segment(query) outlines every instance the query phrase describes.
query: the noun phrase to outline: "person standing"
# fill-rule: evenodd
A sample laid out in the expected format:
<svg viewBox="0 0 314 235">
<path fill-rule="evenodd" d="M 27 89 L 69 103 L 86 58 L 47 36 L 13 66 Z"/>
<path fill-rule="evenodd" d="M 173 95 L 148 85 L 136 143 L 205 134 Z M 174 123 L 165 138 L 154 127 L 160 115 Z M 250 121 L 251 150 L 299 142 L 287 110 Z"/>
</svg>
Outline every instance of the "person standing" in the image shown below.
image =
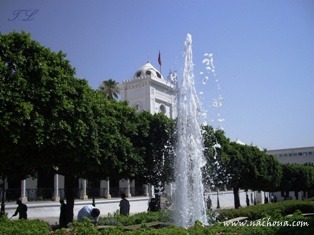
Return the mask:
<svg viewBox="0 0 314 235">
<path fill-rule="evenodd" d="M 247 194 L 246 197 L 246 203 L 248 207 L 250 204 L 249 196 Z"/>
<path fill-rule="evenodd" d="M 207 209 L 210 210 L 212 210 L 212 201 L 210 197 L 210 196 L 209 194 L 206 202 L 207 204 Z"/>
<path fill-rule="evenodd" d="M 67 227 L 67 221 L 66 210 L 67 206 L 64 201 L 64 199 L 61 199 L 60 201 L 61 207 L 60 205 L 60 210 L 59 225 L 62 229 L 62 227 Z"/>
<path fill-rule="evenodd" d="M 26 221 L 27 217 L 27 206 L 23 203 L 22 202 L 19 198 L 16 203 L 17 205 L 18 203 L 18 206 L 15 212 L 12 216 L 12 217 L 17 215 L 18 213 L 19 215 L 19 219 L 25 219 Z"/>
<path fill-rule="evenodd" d="M 129 215 L 130 210 L 130 206 L 129 202 L 126 198 L 126 195 L 125 194 L 121 194 L 121 196 L 122 200 L 121 200 L 119 205 L 120 209 L 120 214 L 125 215 Z"/>
</svg>

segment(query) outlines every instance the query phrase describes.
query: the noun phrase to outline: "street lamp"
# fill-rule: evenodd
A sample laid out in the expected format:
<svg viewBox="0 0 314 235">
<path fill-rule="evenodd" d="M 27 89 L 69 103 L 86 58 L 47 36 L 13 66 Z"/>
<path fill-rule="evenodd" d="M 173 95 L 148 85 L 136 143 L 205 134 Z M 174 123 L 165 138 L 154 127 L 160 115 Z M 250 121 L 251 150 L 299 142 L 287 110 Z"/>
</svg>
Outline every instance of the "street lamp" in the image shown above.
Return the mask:
<svg viewBox="0 0 314 235">
<path fill-rule="evenodd" d="M 219 194 L 219 189 L 217 186 L 217 209 L 220 209 Z"/>
<path fill-rule="evenodd" d="M 219 143 L 215 143 L 217 144 L 213 144 L 215 145 L 213 146 L 215 150 L 215 155 L 219 154 L 217 152 L 219 151 L 216 151 L 221 149 L 221 145 Z M 219 189 L 217 186 L 217 209 L 220 209 L 219 194 Z"/>
<path fill-rule="evenodd" d="M 92 181 L 92 204 L 95 208 L 96 203 L 95 205 L 95 193 L 94 182 L 94 178 Z"/>
</svg>

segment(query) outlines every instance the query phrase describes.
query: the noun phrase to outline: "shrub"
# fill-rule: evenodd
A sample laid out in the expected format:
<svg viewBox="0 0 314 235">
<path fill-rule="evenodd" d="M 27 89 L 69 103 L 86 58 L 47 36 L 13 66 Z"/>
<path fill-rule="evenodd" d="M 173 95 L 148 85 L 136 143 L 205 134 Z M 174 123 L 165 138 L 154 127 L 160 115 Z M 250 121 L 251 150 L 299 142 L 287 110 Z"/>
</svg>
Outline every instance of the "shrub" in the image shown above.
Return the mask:
<svg viewBox="0 0 314 235">
<path fill-rule="evenodd" d="M 280 226 L 226 226 L 222 223 L 217 223 L 211 226 L 204 226 L 198 222 L 195 223 L 195 226 L 187 229 L 180 227 L 170 226 L 163 228 L 159 229 L 149 228 L 145 226 L 137 230 L 129 231 L 125 231 L 116 228 L 104 229 L 101 232 L 101 234 L 110 235 L 119 235 L 123 234 L 134 235 L 193 235 L 239 235 L 237 234 L 246 235 L 256 234 L 263 235 L 282 235 L 303 234 L 305 235 L 310 234 L 314 234 L 314 218 L 308 218 L 301 216 L 299 212 L 294 215 L 289 219 L 282 217 L 280 219 L 276 219 L 277 222 L 284 221 L 292 222 L 295 221 L 299 221 L 308 222 L 309 226 L 300 227 Z"/>
<path fill-rule="evenodd" d="M 73 232 L 73 234 L 88 235 L 95 235 L 99 234 L 99 232 L 93 223 L 87 218 L 83 218 L 83 220 L 81 222 L 75 221 L 72 222 L 71 228 Z"/>
<path fill-rule="evenodd" d="M 0 234 L 11 235 L 22 234 L 39 235 L 50 234 L 51 230 L 49 226 L 46 222 L 39 220 L 23 220 L 25 219 L 19 220 L 9 220 L 6 216 L 2 216 L 0 219 Z"/>
<path fill-rule="evenodd" d="M 314 203 L 311 201 L 289 200 L 286 201 L 268 204 L 263 204 L 236 209 L 226 209 L 219 211 L 220 214 L 218 219 L 223 220 L 230 219 L 242 216 L 246 217 L 250 220 L 255 220 L 264 217 L 264 215 L 275 216 L 279 214 L 285 216 L 289 214 L 293 214 L 296 210 L 300 210 L 303 213 L 307 213 L 314 212 Z"/>
<path fill-rule="evenodd" d="M 114 216 L 110 216 L 102 218 L 99 219 L 99 224 L 102 225 L 122 225 L 124 226 L 138 224 L 153 222 L 157 221 L 162 222 L 168 222 L 172 221 L 172 216 L 170 211 L 157 211 L 159 212 L 155 212 L 139 213 L 134 215 L 128 216 L 118 214 L 120 213 L 115 213 Z"/>
</svg>

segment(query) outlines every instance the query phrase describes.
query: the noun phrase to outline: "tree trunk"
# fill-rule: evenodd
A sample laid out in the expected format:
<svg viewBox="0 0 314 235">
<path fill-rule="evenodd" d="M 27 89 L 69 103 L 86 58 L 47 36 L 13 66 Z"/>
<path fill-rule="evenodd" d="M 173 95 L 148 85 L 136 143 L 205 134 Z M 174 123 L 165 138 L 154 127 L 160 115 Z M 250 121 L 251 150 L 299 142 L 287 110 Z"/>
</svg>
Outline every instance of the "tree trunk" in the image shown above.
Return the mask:
<svg viewBox="0 0 314 235">
<path fill-rule="evenodd" d="M 0 217 L 4 215 L 5 215 L 5 177 L 2 177 L 2 185 L 3 183 L 2 188 L 2 197 L 1 206 Z"/>
<path fill-rule="evenodd" d="M 236 210 L 237 209 L 241 206 L 240 204 L 239 191 L 239 187 L 233 187 L 234 201 L 234 205 Z"/>
<path fill-rule="evenodd" d="M 74 206 L 75 192 L 75 188 L 76 178 L 70 175 L 66 175 L 68 176 L 65 176 L 65 195 L 67 207 L 66 205 L 66 211 L 67 223 L 69 223 L 73 221 L 74 213 Z"/>
<path fill-rule="evenodd" d="M 285 194 L 285 196 L 284 200 L 288 200 L 289 198 L 289 191 L 286 191 Z"/>
</svg>

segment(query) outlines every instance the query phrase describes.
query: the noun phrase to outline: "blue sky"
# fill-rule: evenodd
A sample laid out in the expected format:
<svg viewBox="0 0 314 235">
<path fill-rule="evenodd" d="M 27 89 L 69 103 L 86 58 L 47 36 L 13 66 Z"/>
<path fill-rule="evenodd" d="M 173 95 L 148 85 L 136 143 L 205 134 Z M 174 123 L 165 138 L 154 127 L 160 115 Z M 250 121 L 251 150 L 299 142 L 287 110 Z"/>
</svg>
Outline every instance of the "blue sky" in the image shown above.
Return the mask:
<svg viewBox="0 0 314 235">
<path fill-rule="evenodd" d="M 207 122 L 215 127 L 221 124 L 229 138 L 233 140 L 239 139 L 247 144 L 253 144 L 263 148 L 271 149 L 314 146 L 314 1 L 308 0 L 160 0 L 97 0 L 91 1 L 75 0 L 48 0 L 44 1 L 36 0 L 0 0 L 0 32 L 5 34 L 15 30 L 19 32 L 23 30 L 31 33 L 33 39 L 55 51 L 63 50 L 76 69 L 78 77 L 87 79 L 91 87 L 97 89 L 102 81 L 111 78 L 119 82 L 133 77 L 136 70 L 149 60 L 158 70 L 157 56 L 160 49 L 162 61 L 162 72 L 165 78 L 170 70 L 177 70 L 179 77 L 182 75 L 184 42 L 188 32 L 192 35 L 193 58 L 198 92 L 204 92 L 200 96 L 204 108 L 208 111 Z M 206 74 L 205 66 L 202 62 L 204 58 L 204 53 L 213 53 L 215 73 Z M 224 98 L 219 111 L 211 104 L 220 95 Z M 205 75 L 210 77 L 205 86 L 201 82 Z M 225 120 L 221 123 L 217 122 L 217 114 Z"/>
</svg>

